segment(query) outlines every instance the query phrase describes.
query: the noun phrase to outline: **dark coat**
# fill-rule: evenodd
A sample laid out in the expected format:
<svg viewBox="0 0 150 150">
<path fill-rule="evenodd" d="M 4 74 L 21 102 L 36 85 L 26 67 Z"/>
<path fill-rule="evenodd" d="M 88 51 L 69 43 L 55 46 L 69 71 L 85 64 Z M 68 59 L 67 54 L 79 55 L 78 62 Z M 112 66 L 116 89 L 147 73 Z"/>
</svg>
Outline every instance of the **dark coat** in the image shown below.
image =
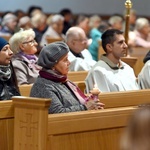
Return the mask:
<svg viewBox="0 0 150 150">
<path fill-rule="evenodd" d="M 14 85 L 11 79 L 10 79 L 6 81 L 1 81 L 0 79 L 0 100 L 10 100 L 12 96 L 20 96 L 20 95 L 17 89 Z"/>
</svg>

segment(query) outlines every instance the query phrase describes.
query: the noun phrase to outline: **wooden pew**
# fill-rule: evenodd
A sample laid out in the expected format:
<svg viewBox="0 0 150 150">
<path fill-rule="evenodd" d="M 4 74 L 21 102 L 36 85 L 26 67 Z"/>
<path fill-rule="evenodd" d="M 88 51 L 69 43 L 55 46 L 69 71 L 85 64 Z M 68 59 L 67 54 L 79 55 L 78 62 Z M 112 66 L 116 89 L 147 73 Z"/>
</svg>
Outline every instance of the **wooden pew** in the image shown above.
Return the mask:
<svg viewBox="0 0 150 150">
<path fill-rule="evenodd" d="M 88 73 L 88 71 L 75 71 L 73 72 L 68 72 L 68 79 L 73 82 L 84 81 Z"/>
<path fill-rule="evenodd" d="M 68 79 L 73 82 L 84 92 L 86 87 L 85 83 L 85 79 L 88 73 L 88 71 L 76 71 L 74 72 L 69 72 L 68 75 Z"/>
<path fill-rule="evenodd" d="M 9 42 L 9 40 L 11 37 L 11 35 L 0 35 L 0 37 L 4 38 L 5 40 Z"/>
<path fill-rule="evenodd" d="M 11 100 L 7 101 L 0 101 L 0 150 L 13 150 L 13 146 L 14 134 L 14 110 L 13 105 Z"/>
<path fill-rule="evenodd" d="M 134 70 L 135 73 L 135 68 L 138 58 L 136 57 L 122 57 L 121 60 L 129 65 L 130 65 L 130 68 L 131 66 Z"/>
<path fill-rule="evenodd" d="M 13 101 L 15 109 L 15 117 L 14 124 L 15 128 L 14 133 L 14 150 L 26 150 L 24 149 L 32 150 L 90 150 L 92 149 L 97 150 L 101 149 L 102 150 L 119 150 L 119 140 L 122 132 L 127 124 L 128 119 L 131 115 L 138 107 L 127 107 L 107 109 L 94 111 L 88 111 L 78 112 L 59 114 L 47 114 L 47 109 L 49 106 L 50 101 L 46 100 L 34 100 L 34 101 L 26 99 L 18 98 L 14 97 Z"/>
<path fill-rule="evenodd" d="M 86 86 L 85 81 L 76 81 L 78 82 L 74 82 L 81 90 L 84 94 L 85 92 Z"/>
<path fill-rule="evenodd" d="M 52 38 L 48 37 L 46 38 L 47 42 L 48 43 L 50 43 L 48 44 L 59 41 L 63 41 L 63 39 L 61 38 Z"/>
<path fill-rule="evenodd" d="M 14 106 L 12 102 L 12 100 L 3 100 L 5 101 L 0 101 L 0 150 L 15 150 L 14 147 Z M 38 98 L 33 98 L 26 97 L 26 99 L 27 99 L 32 103 L 36 99 L 36 101 L 40 101 L 39 100 Z M 37 107 L 35 106 L 40 105 L 40 103 L 33 103 L 34 107 Z M 41 99 L 40 97 L 40 100 L 45 102 L 46 100 L 47 99 Z M 23 97 L 22 96 L 20 100 L 23 102 L 23 101 Z M 25 104 L 27 102 L 25 101 L 24 101 Z M 46 112 L 49 110 L 45 110 Z M 49 101 L 49 100 L 46 101 L 50 102 Z M 15 133 L 18 134 L 18 133 L 19 132 Z M 42 105 L 41 107 L 43 107 Z"/>
<path fill-rule="evenodd" d="M 59 145 L 55 144 L 59 141 L 61 146 L 63 139 L 63 137 L 66 143 L 64 145 L 66 148 L 68 139 L 73 145 L 75 141 L 81 143 L 77 139 L 83 140 L 84 142 L 89 140 L 91 136 L 92 137 L 97 139 L 96 141 L 98 142 L 98 137 L 103 141 L 110 139 L 108 132 L 113 134 L 112 137 L 117 139 L 118 142 L 118 136 L 120 136 L 120 130 L 113 129 L 112 125 L 111 129 L 106 127 L 111 124 L 118 125 L 119 123 L 117 119 L 115 120 L 115 115 L 112 117 L 113 113 L 117 111 L 117 115 L 124 114 L 124 110 L 120 107 L 126 107 L 130 106 L 136 108 L 137 105 L 144 103 L 149 103 L 150 101 L 149 96 L 150 98 L 150 90 L 140 90 L 138 91 L 119 92 L 109 93 L 102 93 L 99 95 L 100 101 L 105 103 L 105 107 L 106 109 L 98 111 L 89 111 L 72 113 L 48 115 L 47 112 L 50 102 L 48 99 L 44 99 L 27 97 L 15 97 L 13 98 L 15 106 L 15 116 L 14 113 L 14 106 L 11 100 L 7 101 L 0 101 L 0 147 L 4 150 L 13 150 L 13 146 L 14 130 L 13 132 L 14 124 L 14 118 L 20 117 L 20 120 L 17 119 L 16 124 L 20 127 L 15 127 L 15 140 L 17 137 L 17 142 L 23 141 L 24 145 L 29 140 L 29 146 L 33 145 L 32 142 L 35 141 L 40 143 L 36 145 L 36 148 L 31 149 L 41 150 L 38 148 L 44 146 L 45 142 L 48 142 L 48 148 L 52 146 L 55 149 Z M 108 145 L 103 144 L 106 149 L 109 149 Z M 39 131 L 33 137 L 30 135 L 35 134 L 35 131 Z M 117 147 L 117 143 L 114 143 L 113 147 Z M 53 145 L 49 144 L 54 141 L 56 143 Z M 19 150 L 24 150 L 20 145 Z M 43 133 L 46 129 L 47 133 Z M 121 132 L 124 127 L 124 125 L 121 129 Z M 118 107 L 117 110 L 113 108 Z M 47 124 L 44 122 L 47 120 Z M 28 126 L 24 126 L 25 123 Z M 116 137 L 116 131 L 118 135 Z M 15 147 L 15 150 L 19 149 Z M 112 122 L 114 119 L 115 123 Z M 80 150 L 84 150 L 83 146 L 82 149 Z M 25 133 L 20 133 L 23 131 Z M 101 135 L 105 135 L 104 137 Z M 48 149 L 41 149 L 46 150 Z"/>
<path fill-rule="evenodd" d="M 28 96 L 29 97 L 30 96 L 30 92 L 32 87 L 32 84 L 27 84 L 23 85 L 19 85 L 19 88 L 21 96 Z"/>
<path fill-rule="evenodd" d="M 99 100 L 103 103 L 105 104 L 105 108 L 113 108 L 122 107 L 131 106 L 135 106 L 146 103 L 150 103 L 150 89 L 146 89 L 148 90 L 139 90 L 129 91 L 117 92 L 101 93 L 99 95 Z"/>
</svg>

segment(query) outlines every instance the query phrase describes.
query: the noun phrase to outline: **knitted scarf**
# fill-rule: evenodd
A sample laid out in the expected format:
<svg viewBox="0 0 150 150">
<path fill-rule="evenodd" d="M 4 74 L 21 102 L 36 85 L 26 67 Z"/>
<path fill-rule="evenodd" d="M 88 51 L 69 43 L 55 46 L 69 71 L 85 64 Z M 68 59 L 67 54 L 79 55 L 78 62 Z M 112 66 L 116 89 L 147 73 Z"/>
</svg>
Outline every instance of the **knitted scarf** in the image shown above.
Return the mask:
<svg viewBox="0 0 150 150">
<path fill-rule="evenodd" d="M 11 70 L 9 64 L 8 66 L 4 66 L 0 65 L 0 80 L 2 81 L 6 81 L 10 79 L 11 75 Z"/>
<path fill-rule="evenodd" d="M 83 92 L 73 83 L 67 79 L 67 76 L 63 75 L 62 75 L 56 71 L 50 70 L 41 69 L 43 70 L 39 71 L 40 76 L 47 79 L 51 80 L 55 82 L 60 82 L 64 84 L 73 92 L 76 97 L 80 102 L 81 104 L 85 104 L 85 103 L 89 98 L 90 97 L 85 96 Z"/>
</svg>

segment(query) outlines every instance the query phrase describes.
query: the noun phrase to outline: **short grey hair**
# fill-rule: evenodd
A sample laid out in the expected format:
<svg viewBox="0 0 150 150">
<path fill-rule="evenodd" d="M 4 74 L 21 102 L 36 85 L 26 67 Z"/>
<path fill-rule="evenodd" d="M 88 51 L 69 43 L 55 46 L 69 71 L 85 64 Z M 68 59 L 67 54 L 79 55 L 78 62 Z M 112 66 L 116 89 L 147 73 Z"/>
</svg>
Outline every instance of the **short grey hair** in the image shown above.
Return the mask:
<svg viewBox="0 0 150 150">
<path fill-rule="evenodd" d="M 60 21 L 64 21 L 64 17 L 63 16 L 59 14 L 56 14 L 52 16 L 51 19 L 50 24 L 56 23 Z"/>
<path fill-rule="evenodd" d="M 95 22 L 99 21 L 100 24 L 101 20 L 101 16 L 100 18 L 98 15 L 95 15 L 91 16 L 89 20 L 89 24 L 90 28 L 94 28 L 95 26 Z"/>
<path fill-rule="evenodd" d="M 111 25 L 113 25 L 117 22 L 123 21 L 123 18 L 119 16 L 113 16 L 109 18 L 108 23 Z"/>
<path fill-rule="evenodd" d="M 2 21 L 1 25 L 2 23 L 2 26 L 4 26 L 8 23 L 14 20 L 18 21 L 17 20 L 17 17 L 13 14 L 11 13 L 6 14 L 3 18 Z"/>
<path fill-rule="evenodd" d="M 22 43 L 27 41 L 29 37 L 31 37 L 35 38 L 35 31 L 34 33 L 33 29 L 30 29 L 26 30 L 20 29 L 20 31 L 16 33 L 10 38 L 9 43 L 11 48 L 14 53 L 15 54 L 19 52 L 20 50 L 19 44 L 20 45 Z"/>
<path fill-rule="evenodd" d="M 136 21 L 135 25 L 135 29 L 138 30 L 142 29 L 145 25 L 149 25 L 149 23 L 148 19 L 144 18 L 138 18 Z"/>
</svg>

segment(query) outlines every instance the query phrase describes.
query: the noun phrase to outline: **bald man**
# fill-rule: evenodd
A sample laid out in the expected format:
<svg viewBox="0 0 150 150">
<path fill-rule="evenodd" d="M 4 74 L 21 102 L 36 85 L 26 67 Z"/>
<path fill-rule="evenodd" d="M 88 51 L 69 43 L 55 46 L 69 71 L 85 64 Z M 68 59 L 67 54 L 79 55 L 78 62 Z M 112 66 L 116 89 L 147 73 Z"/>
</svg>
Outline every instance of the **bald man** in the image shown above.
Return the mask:
<svg viewBox="0 0 150 150">
<path fill-rule="evenodd" d="M 66 34 L 66 42 L 69 47 L 70 50 L 68 58 L 71 63 L 70 67 L 70 71 L 87 71 L 91 69 L 96 63 L 96 61 L 92 59 L 92 57 L 89 51 L 86 49 L 88 42 L 86 35 L 84 31 L 84 30 L 79 27 L 70 27 Z"/>
</svg>

